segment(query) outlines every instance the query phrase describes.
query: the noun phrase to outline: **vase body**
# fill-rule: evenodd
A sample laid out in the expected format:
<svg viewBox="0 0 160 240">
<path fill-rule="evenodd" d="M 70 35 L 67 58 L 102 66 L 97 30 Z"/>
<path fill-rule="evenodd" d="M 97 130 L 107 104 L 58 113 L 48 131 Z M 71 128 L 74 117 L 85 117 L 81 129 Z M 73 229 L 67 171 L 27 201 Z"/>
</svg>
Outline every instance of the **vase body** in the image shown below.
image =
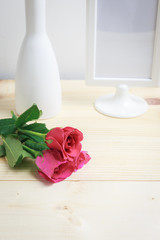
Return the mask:
<svg viewBox="0 0 160 240">
<path fill-rule="evenodd" d="M 18 114 L 22 113 L 34 103 L 43 111 L 42 118 L 47 118 L 55 116 L 60 111 L 61 105 L 61 92 L 59 72 L 55 55 L 50 41 L 46 32 L 45 21 L 45 0 L 25 0 L 26 18 L 26 33 L 21 47 L 17 64 L 16 75 L 16 85 L 15 89 L 16 97 L 16 110 Z"/>
</svg>

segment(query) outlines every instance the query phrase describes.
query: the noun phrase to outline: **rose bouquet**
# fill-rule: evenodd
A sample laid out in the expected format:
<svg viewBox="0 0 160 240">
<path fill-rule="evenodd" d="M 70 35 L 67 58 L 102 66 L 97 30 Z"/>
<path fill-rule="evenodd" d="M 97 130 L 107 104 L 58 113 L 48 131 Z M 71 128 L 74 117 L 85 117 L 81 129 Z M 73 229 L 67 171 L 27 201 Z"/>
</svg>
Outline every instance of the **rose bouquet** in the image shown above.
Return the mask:
<svg viewBox="0 0 160 240">
<path fill-rule="evenodd" d="M 82 144 L 83 136 L 82 132 L 75 128 L 69 127 L 62 128 L 58 127 L 48 130 L 44 123 L 33 122 L 33 120 L 38 120 L 42 114 L 42 111 L 38 109 L 37 105 L 33 104 L 31 107 L 18 117 L 12 112 L 12 117 L 10 118 L 0 120 L 0 133 L 3 143 L 0 147 L 0 158 L 5 156 L 7 160 L 10 167 L 14 167 L 23 163 L 24 158 L 35 159 L 35 163 L 38 169 L 39 174 L 45 179 L 54 183 L 62 181 L 68 177 L 74 172 L 83 167 L 90 159 L 90 157 L 86 151 L 82 151 Z"/>
</svg>

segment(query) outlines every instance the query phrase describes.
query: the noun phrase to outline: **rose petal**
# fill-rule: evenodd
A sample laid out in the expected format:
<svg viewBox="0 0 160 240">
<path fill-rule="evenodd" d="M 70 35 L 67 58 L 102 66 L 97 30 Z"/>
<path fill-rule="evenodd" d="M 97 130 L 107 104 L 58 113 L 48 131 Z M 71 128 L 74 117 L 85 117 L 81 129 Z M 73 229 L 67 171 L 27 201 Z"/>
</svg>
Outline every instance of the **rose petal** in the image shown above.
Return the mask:
<svg viewBox="0 0 160 240">
<path fill-rule="evenodd" d="M 82 145 L 80 142 L 78 145 L 73 147 L 71 150 L 67 151 L 68 155 L 68 159 L 69 161 L 73 161 L 74 158 L 78 156 L 81 150 L 82 146 Z"/>
<path fill-rule="evenodd" d="M 52 150 L 57 150 L 63 153 L 64 152 L 62 146 L 61 145 L 54 137 L 50 136 L 48 137 L 46 137 L 46 143 L 48 147 Z M 48 142 L 48 140 L 53 142 L 49 143 L 51 142 Z"/>
<path fill-rule="evenodd" d="M 62 163 L 59 167 L 59 171 L 55 173 L 52 175 L 52 179 L 53 179 L 57 182 L 58 182 L 62 181 L 70 176 L 74 171 L 74 166 L 72 164 L 65 162 L 67 163 Z"/>
<path fill-rule="evenodd" d="M 76 140 L 81 141 L 83 140 L 83 133 L 77 129 L 75 128 L 70 127 L 67 127 L 63 128 L 65 136 L 65 141 L 66 139 L 69 135 L 73 135 L 77 136 L 78 139 Z"/>
<path fill-rule="evenodd" d="M 70 138 L 72 139 L 72 144 L 69 148 L 67 144 L 64 145 L 65 147 L 65 151 L 66 151 L 68 155 L 68 159 L 71 161 L 73 161 L 73 158 L 77 157 L 79 154 L 81 150 L 82 146 L 83 145 L 79 142 L 83 140 L 83 133 L 77 129 L 75 128 L 70 127 L 66 127 L 62 129 L 64 130 L 64 136 L 65 140 L 63 140 L 67 143 L 67 139 Z"/>
<path fill-rule="evenodd" d="M 83 167 L 84 165 L 84 164 L 88 163 L 88 162 L 91 158 L 89 154 L 85 151 L 81 151 L 78 158 L 77 158 L 75 170 L 77 170 Z"/>
<path fill-rule="evenodd" d="M 57 142 L 60 142 L 58 143 L 63 144 L 64 138 L 64 133 L 62 129 L 62 128 L 57 127 L 51 130 L 47 133 L 47 138 L 55 136 L 53 137 L 56 138 Z"/>
<path fill-rule="evenodd" d="M 55 181 L 54 181 L 50 178 L 45 175 L 44 173 L 39 170 L 38 172 L 40 176 L 44 178 L 46 180 L 50 182 L 55 183 Z"/>
<path fill-rule="evenodd" d="M 55 150 L 47 150 L 43 152 L 43 156 L 38 156 L 36 160 L 36 163 L 39 169 L 39 174 L 44 178 L 47 180 L 52 182 L 55 183 L 62 181 L 71 175 L 74 171 L 74 165 L 68 162 L 63 160 L 62 157 L 61 153 Z"/>
<path fill-rule="evenodd" d="M 46 137 L 46 141 L 47 145 L 50 149 L 57 150 L 61 152 L 62 152 L 64 159 L 68 158 L 67 157 L 67 154 L 64 149 L 64 133 L 63 129 L 56 127 L 58 128 L 55 128 L 48 132 L 47 136 Z M 47 142 L 48 140 L 52 141 L 51 143 Z"/>
<path fill-rule="evenodd" d="M 46 138 L 46 140 L 50 140 L 53 142 L 49 143 L 47 141 L 47 144 L 50 149 L 54 149 L 61 150 L 62 148 L 62 147 L 64 140 L 64 133 L 62 129 L 60 128 L 55 128 L 53 129 L 47 133 Z"/>
<path fill-rule="evenodd" d="M 51 150 L 47 150 L 43 152 L 43 156 L 38 156 L 36 159 L 36 164 L 41 171 L 47 176 L 50 178 L 52 178 L 53 172 L 54 174 L 54 169 L 59 166 L 62 160 L 63 160 L 61 154 L 57 151 Z"/>
</svg>

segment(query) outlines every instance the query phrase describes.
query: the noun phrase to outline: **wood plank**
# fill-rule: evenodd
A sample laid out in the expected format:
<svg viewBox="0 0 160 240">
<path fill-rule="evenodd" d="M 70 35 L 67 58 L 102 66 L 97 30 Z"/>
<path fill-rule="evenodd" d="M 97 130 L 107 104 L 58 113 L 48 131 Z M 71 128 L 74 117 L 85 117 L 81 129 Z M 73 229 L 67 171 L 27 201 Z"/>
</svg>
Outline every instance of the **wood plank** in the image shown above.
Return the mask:
<svg viewBox="0 0 160 240">
<path fill-rule="evenodd" d="M 2 181 L 0 184 L 1 193 L 0 202 L 0 240 L 9 240 L 13 239 L 20 240 L 30 239 L 39 240 L 43 239 L 52 240 L 75 240 L 90 239 L 95 240 L 99 239 L 104 240 L 108 239 L 113 240 L 122 240 L 126 239 L 133 240 L 154 240 L 160 240 L 160 222 L 159 218 L 160 214 L 160 183 L 150 182 L 83 182 L 62 182 L 58 184 L 52 185 L 39 182 L 13 182 Z"/>
<path fill-rule="evenodd" d="M 84 133 L 83 149 L 88 151 L 92 158 L 92 160 L 81 170 L 74 174 L 68 179 L 69 181 L 78 180 L 148 180 L 160 180 L 160 105 L 149 105 L 149 111 L 142 116 L 130 119 L 121 119 L 111 118 L 100 114 L 94 109 L 93 104 L 94 100 L 100 95 L 113 91 L 113 88 L 93 87 L 89 87 L 84 84 L 84 81 L 66 81 L 62 81 L 62 93 L 63 99 L 61 112 L 56 117 L 46 120 L 45 121 L 48 127 L 50 128 L 58 126 L 72 126 L 77 128 Z M 21 172 L 16 169 L 10 169 L 7 165 L 4 159 L 0 159 L 0 180 L 37 180 L 37 175 L 34 164 L 26 162 Z M 2 118 L 10 116 L 10 110 L 15 110 L 14 99 L 14 81 L 2 81 L 0 84 L 0 92 L 1 90 L 1 84 L 6 91 L 0 99 L 0 118 Z M 132 88 L 131 92 L 139 95 L 145 98 L 158 98 L 160 95 L 160 88 Z"/>
</svg>

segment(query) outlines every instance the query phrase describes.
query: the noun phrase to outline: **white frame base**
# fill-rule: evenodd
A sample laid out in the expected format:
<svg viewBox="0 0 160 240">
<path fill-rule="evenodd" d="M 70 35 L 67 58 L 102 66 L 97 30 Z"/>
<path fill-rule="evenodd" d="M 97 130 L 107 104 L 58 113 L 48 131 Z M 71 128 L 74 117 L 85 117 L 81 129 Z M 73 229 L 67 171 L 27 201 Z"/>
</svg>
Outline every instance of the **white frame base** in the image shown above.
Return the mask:
<svg viewBox="0 0 160 240">
<path fill-rule="evenodd" d="M 128 86 L 126 85 L 119 85 L 116 90 L 115 94 L 111 94 L 105 95 L 100 97 L 96 100 L 95 105 L 96 110 L 105 115 L 118 118 L 131 118 L 139 116 L 143 114 L 148 110 L 148 106 L 147 102 L 143 99 L 137 96 L 129 94 L 128 91 Z"/>
</svg>

